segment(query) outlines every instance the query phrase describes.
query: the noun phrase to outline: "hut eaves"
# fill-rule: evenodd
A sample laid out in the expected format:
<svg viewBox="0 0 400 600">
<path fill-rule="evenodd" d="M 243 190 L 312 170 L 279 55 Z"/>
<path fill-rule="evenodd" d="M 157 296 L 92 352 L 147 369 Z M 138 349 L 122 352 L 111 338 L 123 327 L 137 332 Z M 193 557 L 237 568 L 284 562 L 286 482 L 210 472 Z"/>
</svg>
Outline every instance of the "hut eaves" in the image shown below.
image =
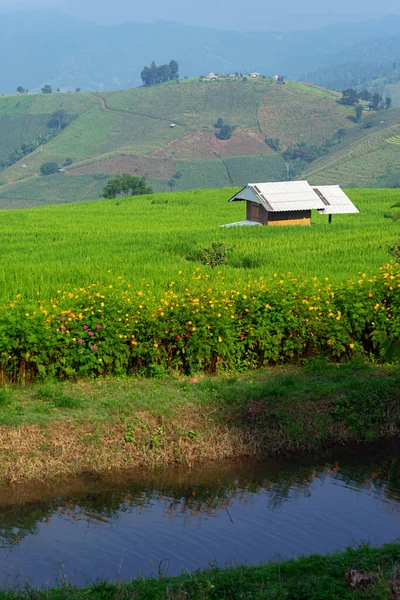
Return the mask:
<svg viewBox="0 0 400 600">
<path fill-rule="evenodd" d="M 324 208 L 317 211 L 321 214 L 352 214 L 359 213 L 359 211 L 340 187 L 339 185 L 330 185 L 328 186 L 320 186 L 314 187 L 315 191 L 325 204 Z"/>
</svg>

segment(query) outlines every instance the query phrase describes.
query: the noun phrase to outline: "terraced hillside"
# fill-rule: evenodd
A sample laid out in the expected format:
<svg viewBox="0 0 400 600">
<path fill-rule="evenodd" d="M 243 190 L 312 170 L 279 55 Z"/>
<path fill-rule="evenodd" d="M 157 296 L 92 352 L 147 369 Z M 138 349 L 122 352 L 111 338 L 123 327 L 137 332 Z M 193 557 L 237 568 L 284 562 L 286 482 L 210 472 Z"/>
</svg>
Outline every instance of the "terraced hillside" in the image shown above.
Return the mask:
<svg viewBox="0 0 400 600">
<path fill-rule="evenodd" d="M 319 146 L 343 127 L 350 131 L 355 126 L 349 118 L 354 110 L 336 103 L 340 94 L 314 86 L 295 82 L 279 85 L 267 79 L 254 80 L 218 81 L 209 83 L 197 80 L 185 80 L 178 84 L 166 84 L 150 88 L 135 88 L 130 90 L 91 94 L 51 94 L 16 96 L 0 98 L 0 118 L 8 119 L 9 132 L 4 141 L 0 140 L 0 154 L 8 155 L 22 144 L 42 139 L 48 129 L 49 118 L 57 111 L 64 111 L 69 123 L 44 144 L 37 143 L 37 149 L 0 173 L 0 207 L 6 208 L 75 201 L 98 198 L 107 177 L 124 172 L 146 176 L 157 191 L 180 190 L 244 185 L 250 180 L 279 180 L 287 178 L 287 167 L 281 153 L 288 145 L 302 142 Z M 214 125 L 219 117 L 235 128 L 230 140 L 220 140 L 216 138 Z M 47 162 L 56 162 L 65 171 L 52 175 L 40 176 L 40 166 Z M 267 145 L 265 138 L 279 139 L 279 152 Z M 17 134 L 23 129 L 25 138 Z"/>
<path fill-rule="evenodd" d="M 400 109 L 393 109 L 384 113 L 382 118 L 376 115 L 371 127 L 353 132 L 348 137 L 348 141 L 335 152 L 314 162 L 303 175 L 312 183 L 328 184 L 337 183 L 349 187 L 400 187 Z"/>
</svg>

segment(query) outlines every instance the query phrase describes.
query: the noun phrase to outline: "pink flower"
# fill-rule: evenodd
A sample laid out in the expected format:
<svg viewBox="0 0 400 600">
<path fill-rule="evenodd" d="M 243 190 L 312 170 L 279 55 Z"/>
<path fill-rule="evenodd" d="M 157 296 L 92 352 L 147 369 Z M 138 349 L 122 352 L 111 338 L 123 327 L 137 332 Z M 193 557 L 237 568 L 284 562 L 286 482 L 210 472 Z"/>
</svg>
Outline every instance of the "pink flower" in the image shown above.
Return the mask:
<svg viewBox="0 0 400 600">
<path fill-rule="evenodd" d="M 93 332 L 88 332 L 88 333 L 89 336 L 93 336 L 94 335 Z"/>
<path fill-rule="evenodd" d="M 243 339 L 245 338 L 244 334 L 240 334 L 240 338 Z"/>
<path fill-rule="evenodd" d="M 95 344 L 93 347 L 93 350 L 97 350 L 98 348 L 97 344 L 96 346 Z"/>
<path fill-rule="evenodd" d="M 102 327 L 99 323 L 96 327 L 97 329 L 101 329 Z"/>
<path fill-rule="evenodd" d="M 88 326 L 86 325 L 84 325 L 83 329 L 86 330 L 88 329 Z"/>
<path fill-rule="evenodd" d="M 79 344 L 82 344 L 83 342 L 82 338 L 81 340 L 80 338 L 78 341 Z"/>
<path fill-rule="evenodd" d="M 66 331 L 66 327 L 61 327 L 61 329 L 60 327 L 61 331 Z"/>
</svg>

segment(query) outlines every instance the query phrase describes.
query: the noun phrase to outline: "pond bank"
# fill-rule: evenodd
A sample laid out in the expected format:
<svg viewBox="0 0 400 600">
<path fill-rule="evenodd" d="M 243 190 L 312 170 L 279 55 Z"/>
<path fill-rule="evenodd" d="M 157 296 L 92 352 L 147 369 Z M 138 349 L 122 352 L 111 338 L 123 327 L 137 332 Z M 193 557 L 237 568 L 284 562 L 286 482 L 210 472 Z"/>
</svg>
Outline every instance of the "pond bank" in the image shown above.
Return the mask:
<svg viewBox="0 0 400 600">
<path fill-rule="evenodd" d="M 241 598 L 272 600 L 283 600 L 293 598 L 298 600 L 345 599 L 364 599 L 386 600 L 397 598 L 400 587 L 397 565 L 400 558 L 400 544 L 387 544 L 379 548 L 373 548 L 365 545 L 325 556 L 313 555 L 295 560 L 271 563 L 254 567 L 244 566 L 223 569 L 216 567 L 206 571 L 198 571 L 192 574 L 185 574 L 175 577 L 165 577 L 161 576 L 157 579 L 138 579 L 128 583 L 99 583 L 82 589 L 67 586 L 46 591 L 30 590 L 0 592 L 0 600 L 77 600 L 89 598 L 95 600 L 117 600 L 129 598 L 140 600 L 182 599 L 201 600 L 212 598 L 235 600 Z M 348 574 L 352 570 L 357 572 L 352 575 Z"/>
<path fill-rule="evenodd" d="M 390 439 L 400 435 L 400 366 L 382 367 L 359 362 L 334 365 L 318 360 L 310 362 L 303 368 L 289 367 L 263 369 L 239 375 L 187 378 L 82 381 L 77 383 L 60 383 L 4 388 L 0 393 L 0 479 L 3 483 L 45 480 L 75 475 L 86 471 L 96 473 L 132 468 L 152 468 L 177 465 L 193 466 L 202 462 L 229 458 L 270 456 L 295 452 L 317 451 L 332 444 Z"/>
</svg>

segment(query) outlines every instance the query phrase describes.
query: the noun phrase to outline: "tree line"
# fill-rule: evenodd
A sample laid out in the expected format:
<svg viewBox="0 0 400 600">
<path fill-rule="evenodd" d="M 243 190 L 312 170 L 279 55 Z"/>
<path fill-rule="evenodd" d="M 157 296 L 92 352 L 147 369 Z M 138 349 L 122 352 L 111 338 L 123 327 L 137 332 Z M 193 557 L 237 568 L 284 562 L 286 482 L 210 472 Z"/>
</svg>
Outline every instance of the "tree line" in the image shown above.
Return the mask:
<svg viewBox="0 0 400 600">
<path fill-rule="evenodd" d="M 378 92 L 373 94 L 366 89 L 359 92 L 353 88 L 348 88 L 342 91 L 342 97 L 339 101 L 341 104 L 353 106 L 357 105 L 361 99 L 362 100 L 371 103 L 372 108 L 375 110 L 379 110 L 385 108 L 387 109 L 390 108 L 392 100 L 388 95 L 384 101 L 382 97 Z"/>
<path fill-rule="evenodd" d="M 167 64 L 157 66 L 154 60 L 149 67 L 145 66 L 141 72 L 141 78 L 145 87 L 150 86 L 171 81 L 179 81 L 179 66 L 176 60 L 172 60 Z"/>
</svg>

